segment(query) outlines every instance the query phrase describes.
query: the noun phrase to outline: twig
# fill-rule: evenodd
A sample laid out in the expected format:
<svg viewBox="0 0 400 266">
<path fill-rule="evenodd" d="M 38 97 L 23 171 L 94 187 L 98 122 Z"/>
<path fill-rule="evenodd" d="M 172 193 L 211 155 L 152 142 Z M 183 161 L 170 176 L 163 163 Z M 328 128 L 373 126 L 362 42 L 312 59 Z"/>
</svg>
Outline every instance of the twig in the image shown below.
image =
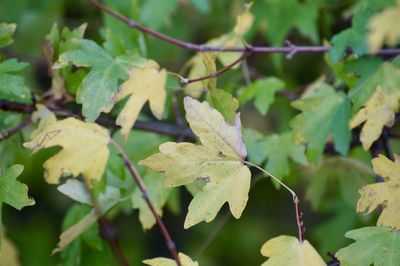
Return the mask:
<svg viewBox="0 0 400 266">
<path fill-rule="evenodd" d="M 202 77 L 191 79 L 181 79 L 181 84 L 188 84 L 204 80 L 214 78 L 224 73 L 232 68 L 239 63 L 247 58 L 251 55 L 251 53 L 245 52 L 236 60 L 230 64 L 219 70 L 208 75 Z"/>
<path fill-rule="evenodd" d="M 256 168 L 272 178 L 281 185 L 287 190 L 291 193 L 295 208 L 296 221 L 298 232 L 298 237 L 301 244 L 304 240 L 304 226 L 302 216 L 302 212 L 300 211 L 299 204 L 299 199 L 296 193 L 290 188 L 280 180 L 269 172 L 257 165 L 247 161 L 243 161 L 243 163 Z"/>
<path fill-rule="evenodd" d="M 151 212 L 156 220 L 158 226 L 165 240 L 167 246 L 171 254 L 178 266 L 182 266 L 182 265 L 179 259 L 178 254 L 175 243 L 172 239 L 165 225 L 160 217 L 157 213 L 150 199 L 144 184 L 140 175 L 134 165 L 130 161 L 128 156 L 119 144 L 115 142 L 111 137 L 110 139 L 110 143 L 113 144 L 123 158 L 125 166 L 126 166 L 132 176 L 138 187 L 141 192 L 142 197 L 145 201 Z"/>
<path fill-rule="evenodd" d="M 296 53 L 324 53 L 330 50 L 330 47 L 320 46 L 297 46 L 292 44 L 284 47 L 251 46 L 241 47 L 222 47 L 196 44 L 180 40 L 145 27 L 145 26 L 120 14 L 96 0 L 90 0 L 93 5 L 124 23 L 130 27 L 174 45 L 186 49 L 201 52 L 238 52 L 245 53 L 243 52 L 258 53 L 282 53 L 292 55 Z M 389 49 L 381 49 L 375 54 L 380 55 L 395 55 L 400 54 L 400 49 L 396 48 Z M 349 48 L 347 52 L 352 52 Z"/>
<path fill-rule="evenodd" d="M 90 196 L 93 208 L 98 218 L 98 222 L 100 227 L 100 234 L 108 243 L 111 249 L 114 256 L 118 262 L 122 266 L 130 266 L 127 260 L 119 243 L 117 231 L 109 221 L 105 218 L 103 213 L 99 207 L 90 185 L 87 179 L 84 179 L 84 183 L 87 190 Z"/>
<path fill-rule="evenodd" d="M 194 135 L 190 128 L 163 123 L 159 122 L 147 121 L 136 121 L 134 127 L 135 129 L 149 131 L 166 135 L 175 136 L 181 136 L 188 139 L 195 139 Z M 4 100 L 0 100 L 0 110 L 11 111 L 30 114 L 35 111 L 35 107 L 30 104 L 23 104 Z M 106 127 L 119 128 L 115 123 L 115 119 L 105 115 L 101 115 L 96 122 L 101 125 Z M 57 117 L 62 117 L 74 115 L 79 117 L 83 116 L 78 112 L 74 112 L 67 110 L 53 110 L 50 108 L 53 112 L 54 111 Z"/>
<path fill-rule="evenodd" d="M 0 141 L 1 141 L 5 140 L 9 138 L 16 133 L 32 123 L 32 120 L 30 119 L 24 121 L 15 127 L 7 131 L 4 131 L 0 133 Z"/>
</svg>

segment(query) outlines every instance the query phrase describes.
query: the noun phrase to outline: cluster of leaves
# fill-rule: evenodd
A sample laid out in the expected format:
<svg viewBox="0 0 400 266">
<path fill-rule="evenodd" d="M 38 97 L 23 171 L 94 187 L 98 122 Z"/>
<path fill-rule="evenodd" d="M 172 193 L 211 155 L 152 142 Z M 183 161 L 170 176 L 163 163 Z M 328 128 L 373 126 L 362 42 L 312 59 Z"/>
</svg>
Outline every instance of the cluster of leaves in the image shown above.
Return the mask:
<svg viewBox="0 0 400 266">
<path fill-rule="evenodd" d="M 100 236 L 97 220 L 100 216 L 113 217 L 139 210 L 139 221 L 145 231 L 156 225 L 156 218 L 148 207 L 147 197 L 160 217 L 166 207 L 176 213 L 179 209 L 178 187 L 185 186 L 192 196 L 183 227 L 187 229 L 203 222 L 212 222 L 226 202 L 233 217 L 239 219 L 245 210 L 252 185 L 250 166 L 263 165 L 274 179 L 273 183 L 278 189 L 283 184 L 281 180 L 300 183 L 307 178 L 307 198 L 315 210 L 335 215 L 335 218 L 311 231 L 311 236 L 323 250 L 342 247 L 346 244 L 340 235 L 355 226 L 368 223 L 353 211 L 370 213 L 379 207 L 381 211 L 376 226 L 368 226 L 347 232 L 345 236 L 356 241 L 336 252 L 336 256 L 342 265 L 392 265 L 400 259 L 397 247 L 400 243 L 399 190 L 400 158 L 391 160 L 382 155 L 372 159 L 373 172 L 369 166 L 369 152 L 375 153 L 377 144 L 395 123 L 400 106 L 400 57 L 383 60 L 373 54 L 385 46 L 397 46 L 400 40 L 400 33 L 397 27 L 400 13 L 400 2 L 391 0 L 380 1 L 366 0 L 357 3 L 352 10 L 352 26 L 331 37 L 332 47 L 325 58 L 331 76 L 315 79 L 288 107 L 290 114 L 284 129 L 268 133 L 242 126 L 239 110 L 243 111 L 242 118 L 246 119 L 247 111 L 251 110 L 261 117 L 269 116 L 287 90 L 290 81 L 283 76 L 261 78 L 236 87 L 235 82 L 217 82 L 216 77 L 180 86 L 175 78 L 187 74 L 185 81 L 215 73 L 219 65 L 226 68 L 242 56 L 234 52 L 208 52 L 198 53 L 189 58 L 179 75 L 160 66 L 146 49 L 152 42 L 111 17 L 104 17 L 104 27 L 100 30 L 101 44 L 85 37 L 86 23 L 72 30 L 53 25 L 43 48 L 52 82 L 46 93 L 38 93 L 26 86 L 21 72 L 28 66 L 14 59 L 0 58 L 0 101 L 31 105 L 37 101 L 32 114 L 0 111 L 0 129 L 5 132 L 19 125 L 23 119 L 30 119 L 32 125 L 23 131 L 22 137 L 5 139 L 1 143 L 0 209 L 3 202 L 17 209 L 35 204 L 27 195 L 27 186 L 16 180 L 24 168 L 17 164 L 19 153 L 30 150 L 34 153 L 53 147 L 60 147 L 43 164 L 45 181 L 57 185 L 57 190 L 76 202 L 65 215 L 62 235 L 53 253 L 61 252 L 60 257 L 65 265 L 103 264 L 109 260 L 111 251 Z M 237 12 L 236 23 L 224 34 L 209 40 L 205 44 L 225 48 L 247 46 L 246 40 L 259 32 L 273 45 L 280 45 L 294 28 L 313 43 L 319 42 L 318 15 L 323 6 L 319 1 L 274 1 L 270 0 L 246 5 Z M 269 240 L 261 248 L 261 254 L 269 259 L 261 265 L 325 265 L 324 261 L 308 240 L 282 234 Z M 105 1 L 114 8 L 156 30 L 171 24 L 171 15 L 179 6 L 178 1 L 150 1 L 139 4 Z M 132 130 L 138 119 L 169 120 L 171 108 L 179 116 L 181 101 L 190 128 L 199 140 L 198 144 L 187 142 L 172 142 L 170 137 Z M 6 260 L 8 265 L 17 265 L 17 252 L 8 238 L 2 234 L 1 263 Z M 0 48 L 12 44 L 16 24 L 0 23 Z M 121 146 L 143 179 L 146 195 L 131 177 L 121 153 Z M 212 2 L 191 0 L 191 7 L 205 13 L 211 12 Z M 156 258 L 142 261 L 149 265 L 176 265 L 174 259 Z M 183 266 L 200 265 L 187 255 L 178 253 Z M 107 128 L 101 119 L 112 119 L 116 123 Z M 385 181 L 370 185 L 375 174 Z M 274 57 L 276 68 L 281 68 L 282 59 Z M 324 246 L 329 234 L 333 240 Z M 359 140 L 363 149 L 355 147 Z M 329 186 L 337 180 L 338 186 Z"/>
</svg>

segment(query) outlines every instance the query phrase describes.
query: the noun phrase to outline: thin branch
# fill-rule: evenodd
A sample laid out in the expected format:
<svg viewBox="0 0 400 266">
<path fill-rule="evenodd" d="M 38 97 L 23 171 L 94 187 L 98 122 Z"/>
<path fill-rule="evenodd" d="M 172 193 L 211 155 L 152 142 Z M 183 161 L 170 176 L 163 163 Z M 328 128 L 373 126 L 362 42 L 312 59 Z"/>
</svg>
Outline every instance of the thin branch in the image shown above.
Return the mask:
<svg viewBox="0 0 400 266">
<path fill-rule="evenodd" d="M 3 141 L 9 138 L 19 131 L 21 130 L 32 123 L 32 120 L 30 119 L 24 121 L 15 127 L 7 131 L 4 131 L 0 133 L 0 141 Z"/>
<path fill-rule="evenodd" d="M 137 184 L 142 196 L 154 217 L 161 232 L 165 240 L 167 246 L 171 254 L 178 266 L 182 266 L 182 265 L 179 259 L 178 254 L 175 243 L 172 239 L 165 225 L 160 217 L 157 213 L 150 199 L 142 179 L 139 173 L 135 167 L 130 161 L 128 156 L 119 144 L 115 142 L 111 137 L 110 139 L 110 143 L 113 144 L 123 158 L 125 166 L 126 166 L 133 178 L 136 183 Z"/>
<path fill-rule="evenodd" d="M 290 57 L 297 53 L 324 53 L 330 50 L 330 47 L 320 46 L 297 46 L 290 43 L 284 47 L 249 46 L 243 47 L 222 47 L 196 44 L 180 40 L 145 27 L 145 26 L 120 14 L 96 0 L 90 0 L 93 5 L 129 26 L 129 27 L 134 28 L 144 33 L 179 47 L 190 50 L 201 52 L 238 52 L 245 53 L 243 52 L 258 53 L 281 53 L 290 55 Z M 396 48 L 392 48 L 390 49 L 381 49 L 375 54 L 380 56 L 391 55 L 395 55 L 400 54 L 400 49 Z M 346 51 L 351 53 L 351 48 Z"/>
<path fill-rule="evenodd" d="M 202 77 L 191 79 L 181 79 L 181 83 L 184 84 L 188 84 L 204 80 L 214 78 L 222 74 L 231 69 L 236 65 L 247 58 L 252 54 L 250 53 L 245 52 L 236 60 L 230 64 L 219 70 L 208 75 Z"/>
<path fill-rule="evenodd" d="M 296 221 L 298 232 L 298 237 L 301 244 L 304 240 L 304 226 L 302 217 L 303 215 L 299 207 L 299 199 L 296 193 L 279 179 L 272 174 L 261 167 L 257 165 L 247 161 L 243 161 L 243 163 L 256 168 L 272 178 L 281 185 L 287 190 L 291 193 L 295 208 Z"/>
<path fill-rule="evenodd" d="M 24 113 L 31 113 L 35 111 L 35 109 L 34 105 L 22 103 L 8 101 L 6 100 L 0 100 L 0 109 L 6 111 L 12 111 Z"/>
<path fill-rule="evenodd" d="M 87 190 L 90 196 L 93 208 L 98 218 L 98 222 L 100 227 L 100 234 L 108 243 L 111 249 L 114 256 L 118 262 L 122 266 L 130 266 L 127 260 L 119 243 L 117 231 L 113 226 L 104 216 L 103 212 L 99 207 L 90 185 L 87 179 L 84 179 L 84 183 Z"/>
</svg>

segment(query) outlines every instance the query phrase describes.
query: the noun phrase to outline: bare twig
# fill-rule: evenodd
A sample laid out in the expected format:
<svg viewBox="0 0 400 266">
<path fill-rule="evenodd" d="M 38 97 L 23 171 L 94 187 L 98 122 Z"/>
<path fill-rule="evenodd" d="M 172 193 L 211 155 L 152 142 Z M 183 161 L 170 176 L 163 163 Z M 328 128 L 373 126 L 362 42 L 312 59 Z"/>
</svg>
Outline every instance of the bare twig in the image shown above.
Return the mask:
<svg viewBox="0 0 400 266">
<path fill-rule="evenodd" d="M 6 140 L 7 139 L 16 133 L 32 123 L 32 120 L 30 119 L 24 121 L 15 127 L 7 131 L 4 131 L 0 133 L 0 141 Z"/>
<path fill-rule="evenodd" d="M 236 65 L 247 58 L 252 54 L 250 53 L 245 52 L 236 60 L 230 64 L 219 70 L 208 75 L 202 77 L 191 79 L 181 79 L 181 83 L 183 84 L 187 84 L 196 82 L 208 79 L 214 78 L 222 74 L 231 69 Z"/>
<path fill-rule="evenodd" d="M 141 192 L 142 197 L 145 201 L 150 210 L 153 215 L 162 234 L 165 240 L 167 246 L 171 254 L 178 266 L 182 266 L 182 265 L 179 259 L 178 254 L 175 243 L 172 239 L 165 225 L 160 217 L 157 213 L 150 199 L 142 179 L 139 173 L 135 167 L 130 161 L 128 156 L 119 144 L 115 142 L 111 137 L 109 142 L 114 145 L 122 157 L 125 165 L 129 171 Z"/>
<path fill-rule="evenodd" d="M 124 23 L 130 27 L 174 45 L 186 49 L 201 52 L 239 52 L 243 53 L 247 52 L 254 53 L 283 53 L 292 56 L 297 53 L 324 53 L 330 50 L 330 47 L 320 46 L 297 46 L 292 44 L 282 47 L 253 46 L 239 47 L 222 47 L 196 44 L 180 40 L 145 27 L 145 26 L 120 14 L 96 0 L 90 0 L 93 5 Z M 381 49 L 375 54 L 380 55 L 395 55 L 400 54 L 400 49 L 396 48 L 389 49 Z M 347 52 L 352 52 L 349 48 Z"/>
</svg>

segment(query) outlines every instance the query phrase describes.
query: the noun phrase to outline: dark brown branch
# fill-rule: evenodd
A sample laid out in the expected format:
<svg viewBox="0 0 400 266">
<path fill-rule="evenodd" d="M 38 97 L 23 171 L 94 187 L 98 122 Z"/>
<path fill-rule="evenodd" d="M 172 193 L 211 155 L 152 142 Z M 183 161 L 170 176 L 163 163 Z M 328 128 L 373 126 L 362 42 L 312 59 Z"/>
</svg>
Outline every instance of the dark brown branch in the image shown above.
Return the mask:
<svg viewBox="0 0 400 266">
<path fill-rule="evenodd" d="M 25 113 L 31 113 L 35 111 L 35 109 L 34 105 L 22 103 L 8 101 L 6 100 L 0 100 L 0 109 L 6 111 L 11 111 Z"/>
<path fill-rule="evenodd" d="M 6 140 L 7 139 L 14 135 L 16 133 L 32 123 L 32 120 L 30 119 L 24 121 L 15 127 L 7 131 L 4 131 L 0 133 L 0 141 Z"/>
<path fill-rule="evenodd" d="M 249 46 L 243 47 L 221 47 L 205 45 L 201 45 L 183 41 L 150 29 L 137 22 L 126 17 L 113 10 L 96 0 L 90 0 L 93 5 L 124 23 L 130 27 L 174 45 L 186 49 L 201 52 L 239 52 L 243 53 L 247 52 L 254 53 L 279 53 L 288 54 L 290 58 L 297 53 L 324 53 L 330 50 L 330 47 L 320 46 L 297 46 L 290 43 L 284 47 Z M 400 49 L 393 48 L 391 49 L 381 49 L 375 54 L 380 55 L 395 55 L 400 54 Z M 352 52 L 349 48 L 347 52 Z"/>
<path fill-rule="evenodd" d="M 142 197 L 145 201 L 147 205 L 155 219 L 160 230 L 164 238 L 167 247 L 178 266 L 182 266 L 182 265 L 179 259 L 178 254 L 175 243 L 172 239 L 165 225 L 160 217 L 157 213 L 150 199 L 142 179 L 139 173 L 135 167 L 130 161 L 128 156 L 119 144 L 115 142 L 111 137 L 109 142 L 114 145 L 117 149 L 122 157 L 125 165 L 129 171 L 138 187 L 141 192 Z"/>
<path fill-rule="evenodd" d="M 293 199 L 293 201 L 295 206 L 296 222 L 298 229 L 298 237 L 300 242 L 303 243 L 304 239 L 304 231 L 303 214 L 300 210 L 299 205 L 299 200 L 297 196 Z"/>
</svg>

